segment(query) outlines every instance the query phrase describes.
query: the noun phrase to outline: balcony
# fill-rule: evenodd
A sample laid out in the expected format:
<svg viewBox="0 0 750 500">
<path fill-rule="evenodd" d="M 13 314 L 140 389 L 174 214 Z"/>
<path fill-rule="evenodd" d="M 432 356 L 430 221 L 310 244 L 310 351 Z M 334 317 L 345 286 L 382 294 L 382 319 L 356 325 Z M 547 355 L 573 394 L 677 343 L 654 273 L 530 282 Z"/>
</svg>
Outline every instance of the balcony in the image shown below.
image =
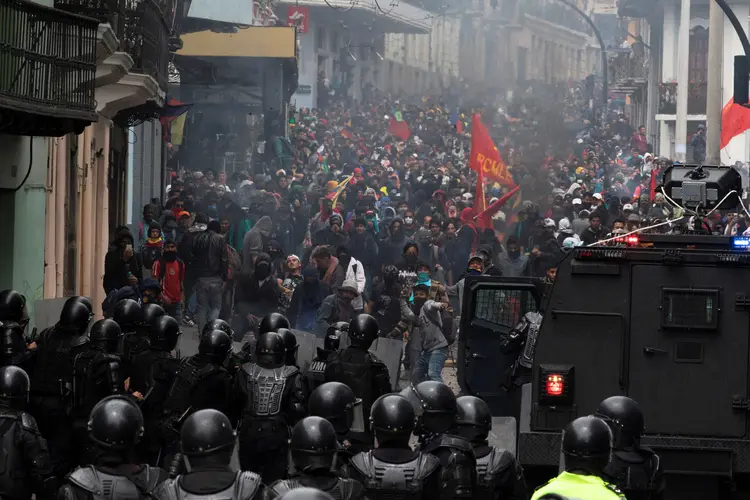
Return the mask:
<svg viewBox="0 0 750 500">
<path fill-rule="evenodd" d="M 643 51 L 639 54 L 629 51 L 621 52 L 609 57 L 609 68 L 610 80 L 615 86 L 628 87 L 638 87 L 646 84 L 648 80 L 649 60 L 648 55 Z"/>
<path fill-rule="evenodd" d="M 94 19 L 20 0 L 0 0 L 0 133 L 55 137 L 72 132 L 79 133 L 88 125 L 97 119 L 94 86 L 98 22 Z"/>
<path fill-rule="evenodd" d="M 655 14 L 654 13 L 659 11 L 659 0 L 618 0 L 618 17 L 643 18 L 648 18 Z"/>
<path fill-rule="evenodd" d="M 706 113 L 707 91 L 707 84 L 704 82 L 690 82 L 688 96 L 688 115 L 701 115 Z M 659 84 L 659 105 L 658 114 L 676 115 L 677 93 L 677 82 L 666 82 Z"/>
</svg>

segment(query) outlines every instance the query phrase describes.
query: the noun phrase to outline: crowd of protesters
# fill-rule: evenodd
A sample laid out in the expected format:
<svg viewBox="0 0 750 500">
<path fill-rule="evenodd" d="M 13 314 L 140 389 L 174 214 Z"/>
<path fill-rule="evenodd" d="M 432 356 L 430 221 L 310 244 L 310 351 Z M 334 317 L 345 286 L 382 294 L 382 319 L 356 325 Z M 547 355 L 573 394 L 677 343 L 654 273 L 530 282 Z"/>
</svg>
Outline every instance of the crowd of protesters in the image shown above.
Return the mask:
<svg viewBox="0 0 750 500">
<path fill-rule="evenodd" d="M 276 310 L 288 316 L 293 327 L 323 336 L 330 326 L 365 311 L 379 320 L 381 336 L 406 340 L 413 380 L 438 379 L 455 335 L 465 276 L 482 274 L 550 279 L 565 251 L 649 226 L 656 231 L 672 230 L 666 222 L 682 215 L 651 186 L 651 176 L 669 163 L 665 158 L 655 158 L 643 127 L 633 129 L 620 109 L 611 109 L 605 120 L 588 106 L 589 97 L 583 87 L 533 85 L 508 99 L 488 99 L 482 108 L 447 104 L 428 97 L 412 101 L 381 98 L 378 104 L 333 102 L 325 109 L 300 109 L 292 116 L 287 148 L 276 142 L 265 147 L 278 155 L 258 168 L 228 175 L 196 166 L 173 175 L 164 206 L 145 205 L 136 235 L 125 227 L 119 229 L 105 265 L 106 306 L 135 293 L 145 301 L 159 301 L 177 320 L 200 328 L 217 317 L 230 321 L 238 334 L 254 331 L 260 318 Z M 469 166 L 472 114 L 480 114 L 520 190 L 492 216 L 490 224 L 478 225 L 475 208 L 476 174 Z M 485 199 L 489 205 L 514 187 L 485 181 Z M 746 229 L 731 221 L 733 231 Z"/>
</svg>

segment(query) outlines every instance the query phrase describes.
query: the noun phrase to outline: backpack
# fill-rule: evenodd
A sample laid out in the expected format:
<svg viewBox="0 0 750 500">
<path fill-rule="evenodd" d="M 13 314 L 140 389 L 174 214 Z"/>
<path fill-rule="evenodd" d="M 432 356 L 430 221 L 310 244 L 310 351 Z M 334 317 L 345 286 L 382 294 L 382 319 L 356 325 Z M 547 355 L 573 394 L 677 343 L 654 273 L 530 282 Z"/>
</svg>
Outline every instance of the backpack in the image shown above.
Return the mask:
<svg viewBox="0 0 750 500">
<path fill-rule="evenodd" d="M 141 253 L 142 255 L 143 266 L 149 269 L 152 267 L 154 262 L 160 259 L 162 252 L 162 247 L 143 245 Z"/>
</svg>

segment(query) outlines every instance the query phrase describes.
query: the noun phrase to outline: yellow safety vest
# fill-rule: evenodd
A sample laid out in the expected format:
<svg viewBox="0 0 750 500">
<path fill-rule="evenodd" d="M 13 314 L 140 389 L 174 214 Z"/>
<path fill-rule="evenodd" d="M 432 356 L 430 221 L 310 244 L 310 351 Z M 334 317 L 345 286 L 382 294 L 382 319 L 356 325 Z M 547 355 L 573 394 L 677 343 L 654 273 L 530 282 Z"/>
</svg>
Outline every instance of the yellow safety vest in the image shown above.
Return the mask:
<svg viewBox="0 0 750 500">
<path fill-rule="evenodd" d="M 532 497 L 532 500 L 537 500 L 545 494 L 552 493 L 571 499 L 582 500 L 625 500 L 625 497 L 614 485 L 607 483 L 597 476 L 589 475 L 581 475 L 568 472 L 562 472 L 561 474 L 537 490 Z"/>
</svg>

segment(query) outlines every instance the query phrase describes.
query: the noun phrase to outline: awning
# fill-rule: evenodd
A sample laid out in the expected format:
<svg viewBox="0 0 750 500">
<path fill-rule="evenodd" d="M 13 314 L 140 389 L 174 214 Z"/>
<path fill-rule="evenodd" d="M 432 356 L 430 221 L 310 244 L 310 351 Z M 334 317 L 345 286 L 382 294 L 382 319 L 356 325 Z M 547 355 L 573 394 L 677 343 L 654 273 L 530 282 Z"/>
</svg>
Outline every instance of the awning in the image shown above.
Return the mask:
<svg viewBox="0 0 750 500">
<path fill-rule="evenodd" d="M 175 53 L 180 56 L 209 57 L 279 58 L 294 59 L 297 55 L 295 29 L 291 27 L 275 27 L 253 26 L 238 30 L 236 33 L 219 33 L 208 30 L 184 34 L 180 37 L 184 46 Z"/>
</svg>

